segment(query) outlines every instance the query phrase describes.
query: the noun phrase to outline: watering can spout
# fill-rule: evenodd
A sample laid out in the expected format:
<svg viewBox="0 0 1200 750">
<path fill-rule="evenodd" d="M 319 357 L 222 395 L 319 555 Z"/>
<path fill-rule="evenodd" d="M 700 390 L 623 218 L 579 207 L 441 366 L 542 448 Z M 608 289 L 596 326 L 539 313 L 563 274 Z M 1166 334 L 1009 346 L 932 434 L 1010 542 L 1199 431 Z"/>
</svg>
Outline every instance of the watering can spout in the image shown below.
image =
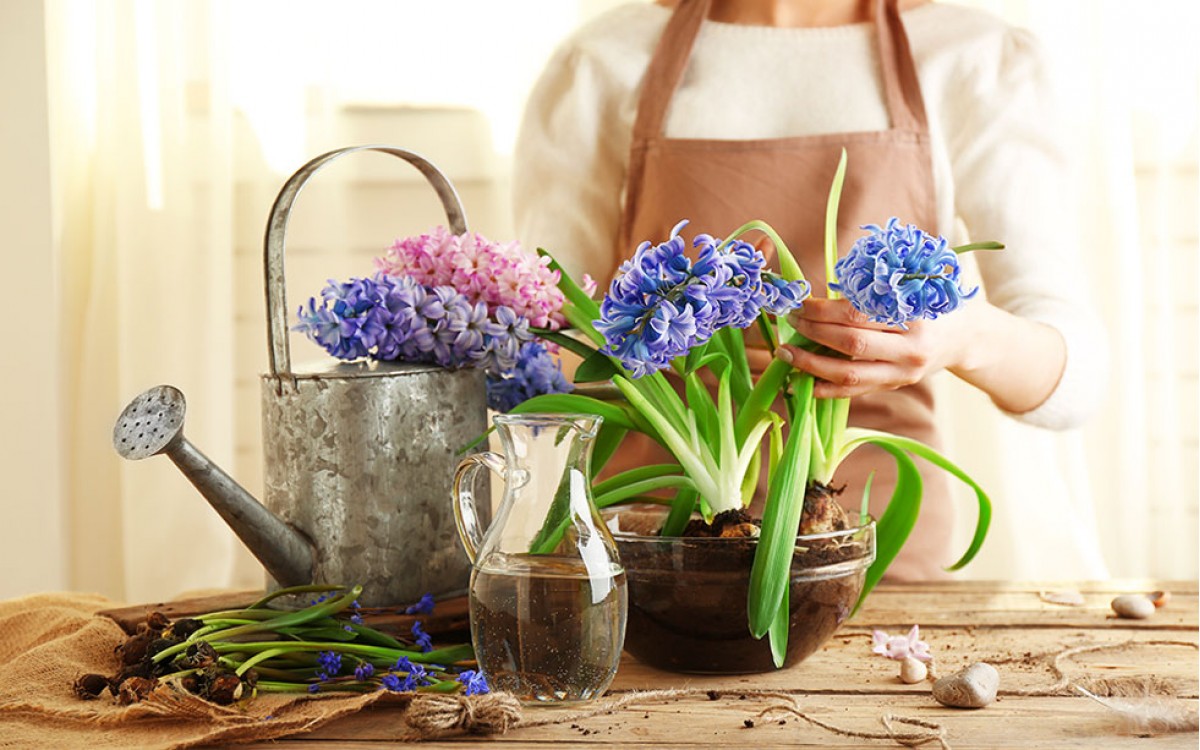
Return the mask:
<svg viewBox="0 0 1200 750">
<path fill-rule="evenodd" d="M 271 512 L 231 477 L 214 464 L 183 436 L 183 418 L 186 406 L 183 394 L 172 386 L 159 386 L 143 393 L 127 406 L 118 419 L 113 432 L 114 448 L 126 459 L 137 460 L 164 452 L 210 503 L 278 584 L 285 587 L 311 583 L 313 575 L 313 549 L 305 536 Z"/>
</svg>

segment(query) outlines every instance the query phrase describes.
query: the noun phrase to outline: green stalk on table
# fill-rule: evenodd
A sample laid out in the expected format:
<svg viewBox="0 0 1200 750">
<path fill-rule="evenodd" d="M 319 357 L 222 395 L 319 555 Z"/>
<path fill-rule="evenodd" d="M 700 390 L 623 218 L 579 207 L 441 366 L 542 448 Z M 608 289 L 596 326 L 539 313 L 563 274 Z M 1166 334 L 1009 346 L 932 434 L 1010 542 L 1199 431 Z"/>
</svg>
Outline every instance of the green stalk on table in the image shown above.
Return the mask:
<svg viewBox="0 0 1200 750">
<path fill-rule="evenodd" d="M 253 697 L 259 692 L 366 692 L 383 689 L 395 692 L 462 692 L 470 695 L 489 691 L 485 679 L 474 669 L 473 650 L 469 643 L 436 649 L 417 621 L 413 626 L 411 644 L 363 624 L 357 602 L 362 587 L 308 585 L 282 589 L 242 609 L 214 612 L 173 622 L 153 613 L 134 636 L 117 650 L 126 667 L 114 678 L 86 674 L 74 684 L 78 696 L 95 699 L 107 686 L 122 704 L 139 701 L 162 682 L 176 684 L 207 699 L 224 704 Z M 308 607 L 293 611 L 270 609 L 265 606 L 281 596 L 321 593 Z"/>
</svg>

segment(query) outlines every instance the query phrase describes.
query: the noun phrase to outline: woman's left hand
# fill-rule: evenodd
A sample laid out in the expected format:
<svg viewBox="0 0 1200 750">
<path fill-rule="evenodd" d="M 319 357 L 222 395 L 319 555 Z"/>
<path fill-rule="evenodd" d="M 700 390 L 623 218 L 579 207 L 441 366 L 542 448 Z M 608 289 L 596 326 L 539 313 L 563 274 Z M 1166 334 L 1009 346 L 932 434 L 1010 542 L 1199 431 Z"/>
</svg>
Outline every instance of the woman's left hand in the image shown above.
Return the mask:
<svg viewBox="0 0 1200 750">
<path fill-rule="evenodd" d="M 954 366 L 960 359 L 968 340 L 970 304 L 953 314 L 934 321 L 920 320 L 908 323 L 908 331 L 873 322 L 843 299 L 808 298 L 800 309 L 790 313 L 788 320 L 801 335 L 849 358 L 816 354 L 794 346 L 781 346 L 776 352 L 777 357 L 815 376 L 814 396 L 820 398 L 848 398 L 878 391 L 892 390 L 918 382 L 931 373 Z"/>
</svg>

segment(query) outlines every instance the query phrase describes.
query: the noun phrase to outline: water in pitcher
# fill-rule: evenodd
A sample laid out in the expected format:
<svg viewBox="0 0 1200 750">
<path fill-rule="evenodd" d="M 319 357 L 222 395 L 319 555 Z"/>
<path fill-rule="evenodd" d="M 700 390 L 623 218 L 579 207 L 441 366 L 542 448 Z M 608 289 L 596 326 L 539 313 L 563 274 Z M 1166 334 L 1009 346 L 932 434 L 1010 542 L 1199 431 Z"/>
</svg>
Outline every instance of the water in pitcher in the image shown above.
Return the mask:
<svg viewBox="0 0 1200 750">
<path fill-rule="evenodd" d="M 622 566 L 610 561 L 588 566 L 580 557 L 496 553 L 475 569 L 472 575 L 470 608 L 472 634 L 478 661 L 492 689 L 512 692 L 523 701 L 569 701 L 596 698 L 608 688 L 617 669 L 624 637 L 626 605 L 626 578 Z"/>
</svg>

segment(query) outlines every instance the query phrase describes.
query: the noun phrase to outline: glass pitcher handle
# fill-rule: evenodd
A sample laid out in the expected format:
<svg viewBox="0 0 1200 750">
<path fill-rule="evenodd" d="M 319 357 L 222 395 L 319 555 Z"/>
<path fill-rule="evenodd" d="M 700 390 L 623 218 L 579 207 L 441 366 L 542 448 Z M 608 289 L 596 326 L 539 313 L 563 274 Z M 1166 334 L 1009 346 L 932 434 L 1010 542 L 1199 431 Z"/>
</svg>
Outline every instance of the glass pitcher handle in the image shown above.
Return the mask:
<svg viewBox="0 0 1200 750">
<path fill-rule="evenodd" d="M 493 452 L 482 452 L 468 456 L 458 464 L 452 487 L 453 507 L 456 523 L 460 538 L 470 560 L 474 563 L 482 540 L 484 530 L 480 527 L 474 490 L 475 478 L 478 471 L 486 468 L 503 477 L 506 473 L 504 456 Z"/>
</svg>

